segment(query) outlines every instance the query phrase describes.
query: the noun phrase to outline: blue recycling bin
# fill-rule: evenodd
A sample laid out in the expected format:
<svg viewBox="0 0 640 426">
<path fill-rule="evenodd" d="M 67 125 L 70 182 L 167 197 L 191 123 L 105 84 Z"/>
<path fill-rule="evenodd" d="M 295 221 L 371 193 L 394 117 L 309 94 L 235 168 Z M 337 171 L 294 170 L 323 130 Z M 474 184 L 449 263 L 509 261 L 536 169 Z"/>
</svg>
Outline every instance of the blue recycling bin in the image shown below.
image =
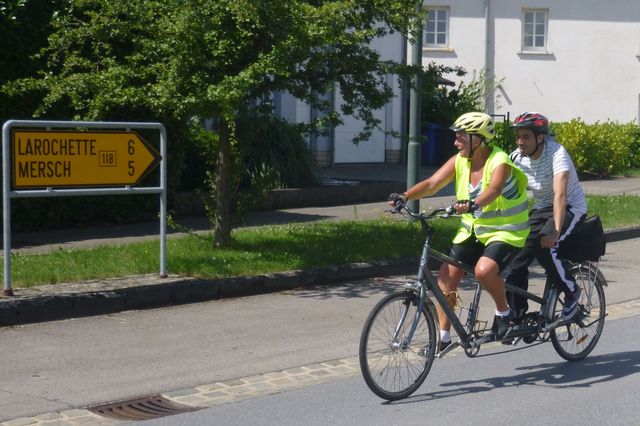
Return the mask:
<svg viewBox="0 0 640 426">
<path fill-rule="evenodd" d="M 421 150 L 421 166 L 439 167 L 443 165 L 451 156 L 456 154 L 457 150 L 453 143 L 455 139 L 455 133 L 447 126 L 435 123 L 425 123 L 422 127 L 422 136 L 426 137 L 426 141 L 422 143 Z"/>
<path fill-rule="evenodd" d="M 426 141 L 423 142 L 421 148 L 421 166 L 427 166 L 436 167 L 440 166 L 441 160 L 440 145 L 441 147 L 440 135 L 443 132 L 439 132 L 444 126 L 434 123 L 425 123 L 422 128 L 422 136 L 426 136 Z"/>
</svg>

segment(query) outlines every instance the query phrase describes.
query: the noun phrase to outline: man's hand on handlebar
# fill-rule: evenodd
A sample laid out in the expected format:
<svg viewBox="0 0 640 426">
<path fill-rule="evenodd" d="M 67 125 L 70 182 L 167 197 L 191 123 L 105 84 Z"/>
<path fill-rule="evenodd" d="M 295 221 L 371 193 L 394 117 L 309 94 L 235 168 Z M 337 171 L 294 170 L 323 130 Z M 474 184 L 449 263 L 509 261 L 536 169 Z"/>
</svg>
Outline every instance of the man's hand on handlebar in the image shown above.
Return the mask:
<svg viewBox="0 0 640 426">
<path fill-rule="evenodd" d="M 477 203 L 473 200 L 459 200 L 454 203 L 453 207 L 454 207 L 457 214 L 471 213 L 474 211 L 479 209 L 479 207 Z"/>
<path fill-rule="evenodd" d="M 407 196 L 404 194 L 393 193 L 391 194 L 390 194 L 388 199 L 389 205 L 390 205 L 395 208 L 398 208 L 405 205 L 407 201 Z"/>
</svg>

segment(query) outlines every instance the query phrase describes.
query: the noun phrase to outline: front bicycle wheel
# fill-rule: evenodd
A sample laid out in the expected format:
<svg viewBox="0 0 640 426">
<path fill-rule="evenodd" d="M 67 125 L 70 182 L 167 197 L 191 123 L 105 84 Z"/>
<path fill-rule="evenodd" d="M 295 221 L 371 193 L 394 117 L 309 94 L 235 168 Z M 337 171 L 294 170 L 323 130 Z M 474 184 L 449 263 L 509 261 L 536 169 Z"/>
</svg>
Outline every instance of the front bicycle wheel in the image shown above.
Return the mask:
<svg viewBox="0 0 640 426">
<path fill-rule="evenodd" d="M 382 398 L 390 401 L 405 398 L 419 388 L 426 378 L 435 357 L 436 337 L 433 313 L 423 307 L 418 318 L 417 326 L 412 339 L 408 342 L 408 335 L 416 316 L 419 298 L 416 293 L 407 291 L 386 296 L 374 307 L 366 321 L 362 331 L 359 348 L 359 357 L 361 372 L 366 383 L 374 393 Z"/>
<path fill-rule="evenodd" d="M 565 326 L 559 327 L 551 331 L 551 340 L 555 349 L 560 356 L 569 361 L 580 360 L 587 356 L 595 347 L 602 333 L 606 312 L 605 296 L 603 287 L 606 283 L 603 275 L 595 265 L 588 262 L 575 265 L 570 271 L 582 290 L 582 294 L 579 301 L 579 311 L 577 320 Z M 555 304 L 555 315 L 559 316 L 563 306 L 563 295 L 559 294 Z"/>
</svg>

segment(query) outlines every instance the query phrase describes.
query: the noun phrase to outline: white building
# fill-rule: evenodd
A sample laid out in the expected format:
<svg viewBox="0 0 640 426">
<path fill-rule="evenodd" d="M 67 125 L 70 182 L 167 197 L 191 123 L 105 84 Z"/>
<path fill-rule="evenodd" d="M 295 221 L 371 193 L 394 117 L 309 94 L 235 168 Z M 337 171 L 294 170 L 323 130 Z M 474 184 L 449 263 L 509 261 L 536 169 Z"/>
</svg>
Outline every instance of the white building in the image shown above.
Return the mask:
<svg viewBox="0 0 640 426">
<path fill-rule="evenodd" d="M 464 68 L 470 73 L 484 71 L 486 76 L 499 84 L 486 98 L 486 112 L 493 114 L 510 114 L 511 118 L 522 111 L 536 111 L 544 113 L 553 121 L 566 121 L 579 117 L 589 123 L 609 120 L 640 123 L 640 0 L 425 0 L 424 5 L 429 11 L 429 21 L 424 29 L 423 46 L 423 65 L 431 62 Z M 312 138 L 310 145 L 320 165 L 347 163 L 402 163 L 402 142 L 380 131 L 369 141 L 356 146 L 350 141 L 360 125 L 355 119 L 346 118 L 345 125 L 337 128 L 328 136 Z M 405 96 L 396 80 L 390 77 L 398 95 L 377 116 L 381 119 L 383 130 L 403 131 L 406 125 Z M 293 121 L 306 121 L 314 113 L 306 105 L 284 94 L 280 106 L 282 116 Z M 392 35 L 375 45 L 385 59 L 404 60 L 408 50 L 401 36 Z M 333 93 L 334 106 L 341 100 L 339 93 Z"/>
<path fill-rule="evenodd" d="M 402 144 L 399 138 L 391 136 L 389 132 L 402 133 L 406 106 L 403 106 L 404 96 L 397 77 L 389 75 L 387 81 L 397 95 L 382 109 L 373 113 L 380 122 L 380 130 L 374 132 L 370 139 L 357 145 L 352 142 L 353 137 L 363 128 L 362 123 L 350 116 L 343 117 L 344 124 L 335 128 L 326 136 L 312 136 L 308 142 L 318 164 L 322 166 L 343 163 L 401 163 Z M 307 122 L 317 113 L 305 103 L 299 101 L 287 94 L 280 94 L 276 98 L 277 113 L 282 117 L 293 122 Z M 374 48 L 381 54 L 381 60 L 392 60 L 401 63 L 406 55 L 407 46 L 404 38 L 400 34 L 396 33 L 376 41 Z M 337 111 L 343 101 L 340 92 L 336 90 L 328 95 Z"/>
<path fill-rule="evenodd" d="M 565 121 L 579 117 L 588 122 L 611 120 L 622 122 L 640 122 L 640 1 L 636 0 L 444 0 L 427 0 L 424 5 L 430 12 L 432 22 L 424 29 L 423 62 L 435 61 L 445 65 L 459 65 L 468 70 L 483 70 L 499 84 L 494 94 L 487 99 L 487 112 L 501 114 L 508 112 L 512 115 L 528 110 L 543 112 L 553 121 Z"/>
</svg>

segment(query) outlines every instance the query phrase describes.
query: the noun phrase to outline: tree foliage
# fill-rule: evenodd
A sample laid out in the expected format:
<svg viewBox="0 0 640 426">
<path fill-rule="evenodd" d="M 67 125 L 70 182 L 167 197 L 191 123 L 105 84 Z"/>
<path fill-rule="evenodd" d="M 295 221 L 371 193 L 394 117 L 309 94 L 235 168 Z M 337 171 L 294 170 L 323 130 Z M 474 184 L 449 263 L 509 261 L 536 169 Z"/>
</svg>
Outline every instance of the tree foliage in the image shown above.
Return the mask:
<svg viewBox="0 0 640 426">
<path fill-rule="evenodd" d="M 487 81 L 482 74 L 477 75 L 474 73 L 471 80 L 465 83 L 460 81 L 457 85 L 446 79 L 451 77 L 460 78 L 465 76 L 469 73 L 463 68 L 446 66 L 431 62 L 425 67 L 422 79 L 422 102 L 421 109 L 422 121 L 446 125 L 453 123 L 457 117 L 466 112 L 484 110 L 483 101 L 487 85 Z"/>
<path fill-rule="evenodd" d="M 35 116 L 60 117 L 88 120 L 154 118 L 177 130 L 174 139 L 189 134 L 208 117 L 216 118 L 216 150 L 214 195 L 216 199 L 216 244 L 225 245 L 230 235 L 228 212 L 232 190 L 231 176 L 233 145 L 260 142 L 236 137 L 237 116 L 252 109 L 270 114 L 272 92 L 286 91 L 320 109 L 328 107 L 324 94 L 336 84 L 346 102 L 326 118 L 336 122 L 341 114 L 352 114 L 366 123 L 360 138 L 367 138 L 378 123 L 372 111 L 383 106 L 393 94 L 385 76 L 407 73 L 407 66 L 382 60 L 370 42 L 394 31 L 409 35 L 413 21 L 424 18 L 419 0 L 68 0 L 53 16 L 49 43 L 41 54 L 44 63 L 37 77 L 19 80 L 5 86 L 5 93 L 14 96 L 41 94 Z"/>
<path fill-rule="evenodd" d="M 46 45 L 48 35 L 51 30 L 51 21 L 53 13 L 61 8 L 65 0 L 36 1 L 20 0 L 0 0 L 0 56 L 1 60 L 0 73 L 0 87 L 7 82 L 16 79 L 34 75 L 44 64 L 43 58 L 39 54 L 40 50 Z M 25 97 L 17 101 L 0 90 L 0 121 L 12 118 L 31 118 L 31 114 L 38 102 L 38 96 Z"/>
</svg>

